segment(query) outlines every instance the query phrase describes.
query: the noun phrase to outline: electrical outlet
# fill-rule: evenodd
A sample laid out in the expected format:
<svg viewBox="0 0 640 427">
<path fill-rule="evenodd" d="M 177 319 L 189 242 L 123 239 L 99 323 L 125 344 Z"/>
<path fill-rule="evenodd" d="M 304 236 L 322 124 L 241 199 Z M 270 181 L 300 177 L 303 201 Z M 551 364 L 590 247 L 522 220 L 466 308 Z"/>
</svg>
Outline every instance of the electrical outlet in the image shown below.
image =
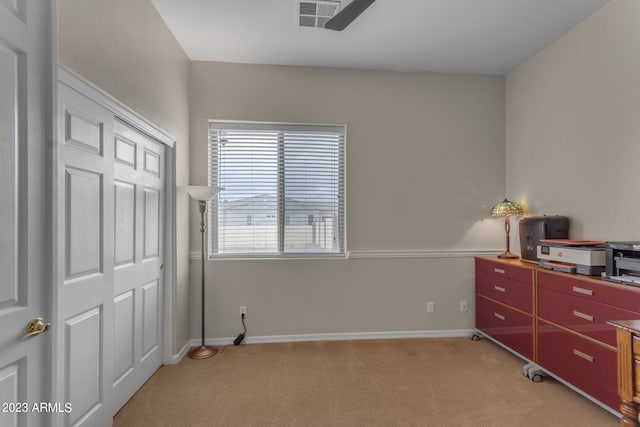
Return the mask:
<svg viewBox="0 0 640 427">
<path fill-rule="evenodd" d="M 427 303 L 427 313 L 433 313 L 434 311 L 434 302 L 430 301 L 428 302 Z"/>
<path fill-rule="evenodd" d="M 246 318 L 247 311 L 247 307 L 245 306 L 240 306 L 240 316 L 245 315 Z"/>
<path fill-rule="evenodd" d="M 465 300 L 461 300 L 460 303 L 460 312 L 464 312 L 469 310 L 468 306 L 468 302 Z"/>
</svg>

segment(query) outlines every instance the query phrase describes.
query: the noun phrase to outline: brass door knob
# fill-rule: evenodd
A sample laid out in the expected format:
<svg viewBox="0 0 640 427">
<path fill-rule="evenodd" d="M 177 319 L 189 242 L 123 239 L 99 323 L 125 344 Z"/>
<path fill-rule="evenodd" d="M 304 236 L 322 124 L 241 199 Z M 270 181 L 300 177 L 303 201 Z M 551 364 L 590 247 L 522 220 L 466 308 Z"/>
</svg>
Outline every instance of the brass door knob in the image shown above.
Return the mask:
<svg viewBox="0 0 640 427">
<path fill-rule="evenodd" d="M 45 332 L 49 329 L 50 325 L 49 323 L 45 323 L 43 318 L 37 318 L 32 320 L 31 320 L 27 326 L 27 337 L 33 337 L 41 334 Z"/>
<path fill-rule="evenodd" d="M 164 264 L 161 264 L 160 266 L 160 270 L 161 272 L 164 271 L 165 267 Z"/>
</svg>

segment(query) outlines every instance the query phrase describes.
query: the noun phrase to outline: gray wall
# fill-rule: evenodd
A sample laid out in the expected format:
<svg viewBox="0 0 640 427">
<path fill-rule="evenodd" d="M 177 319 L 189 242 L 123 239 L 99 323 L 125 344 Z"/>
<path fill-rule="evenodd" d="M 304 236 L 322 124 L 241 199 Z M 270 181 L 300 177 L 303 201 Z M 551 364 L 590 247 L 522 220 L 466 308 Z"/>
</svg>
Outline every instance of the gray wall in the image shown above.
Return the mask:
<svg viewBox="0 0 640 427">
<path fill-rule="evenodd" d="M 503 248 L 503 222 L 488 218 L 490 207 L 504 196 L 505 77 L 343 70 L 337 69 L 193 62 L 190 69 L 191 182 L 203 184 L 207 183 L 207 123 L 208 119 L 347 124 L 347 249 L 359 257 L 375 251 L 375 258 L 338 260 L 219 260 L 207 262 L 207 337 L 234 337 L 240 330 L 239 305 L 248 306 L 249 336 L 291 335 L 317 333 L 444 330 L 472 328 L 474 324 L 472 313 L 459 313 L 459 299 L 473 300 L 473 257 L 455 258 L 459 251 Z M 199 252 L 197 218 L 194 204 L 191 221 L 192 251 Z M 438 251 L 438 257 L 402 258 L 404 251 L 431 251 Z M 200 278 L 198 260 L 192 260 L 192 285 L 198 286 Z M 193 311 L 192 336 L 199 336 L 199 312 Z M 435 301 L 435 314 L 426 314 L 426 301 Z M 193 307 L 199 307 L 198 292 L 194 292 Z"/>
<path fill-rule="evenodd" d="M 509 74 L 507 81 L 507 135 L 506 152 L 507 194 L 513 199 L 525 201 L 532 214 L 565 214 L 571 218 L 570 237 L 577 238 L 612 240 L 640 240 L 640 170 L 638 163 L 640 152 L 640 3 L 636 0 L 613 0 L 589 18 Z"/>
<path fill-rule="evenodd" d="M 187 185 L 189 178 L 188 74 L 188 59 L 149 0 L 58 0 L 59 40 L 59 57 L 60 63 L 108 93 L 175 137 L 176 185 Z M 174 293 L 174 352 L 178 351 L 191 337 L 189 326 L 189 272 L 188 249 L 189 206 L 186 194 L 178 191 L 175 216 L 177 267 Z"/>
</svg>

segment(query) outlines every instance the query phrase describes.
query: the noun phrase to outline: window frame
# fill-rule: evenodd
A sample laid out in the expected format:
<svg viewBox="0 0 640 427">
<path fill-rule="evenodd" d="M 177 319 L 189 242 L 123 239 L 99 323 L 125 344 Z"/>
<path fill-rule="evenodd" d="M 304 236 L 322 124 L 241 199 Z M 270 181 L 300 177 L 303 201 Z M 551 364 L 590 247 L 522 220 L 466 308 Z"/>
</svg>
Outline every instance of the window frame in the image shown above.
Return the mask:
<svg viewBox="0 0 640 427">
<path fill-rule="evenodd" d="M 338 192 L 340 200 L 338 211 L 338 230 L 342 232 L 338 237 L 339 252 L 316 252 L 312 251 L 290 252 L 283 251 L 284 233 L 287 215 L 284 211 L 284 195 L 284 177 L 283 156 L 284 148 L 282 136 L 278 136 L 278 206 L 276 215 L 278 247 L 278 252 L 261 252 L 217 253 L 217 237 L 213 234 L 218 232 L 218 197 L 208 202 L 207 258 L 211 260 L 222 260 L 227 259 L 234 260 L 281 259 L 344 259 L 348 258 L 347 243 L 347 231 L 346 162 L 347 124 L 332 124 L 248 121 L 216 120 L 208 120 L 207 161 L 208 186 L 216 186 L 218 171 L 212 171 L 213 140 L 212 132 L 215 125 L 219 131 L 223 127 L 229 130 L 251 130 L 274 131 L 282 134 L 288 131 L 301 131 L 337 132 L 341 134 L 341 147 L 339 147 L 339 163 Z"/>
</svg>

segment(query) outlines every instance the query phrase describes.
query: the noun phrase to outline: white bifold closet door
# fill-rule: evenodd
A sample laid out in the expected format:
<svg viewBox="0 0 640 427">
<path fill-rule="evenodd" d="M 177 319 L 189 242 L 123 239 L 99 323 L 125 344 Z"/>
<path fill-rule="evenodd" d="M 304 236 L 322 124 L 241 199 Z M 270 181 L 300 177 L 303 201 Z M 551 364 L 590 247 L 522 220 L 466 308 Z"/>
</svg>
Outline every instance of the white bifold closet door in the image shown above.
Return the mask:
<svg viewBox="0 0 640 427">
<path fill-rule="evenodd" d="M 119 409 L 144 383 L 161 364 L 162 274 L 164 268 L 162 263 L 164 223 L 163 219 L 164 193 L 164 146 L 123 123 L 116 121 L 115 126 L 114 201 L 114 285 L 113 289 L 114 315 L 114 365 L 113 380 L 115 408 Z"/>
<path fill-rule="evenodd" d="M 73 411 L 58 422 L 61 426 L 111 426 L 112 417 L 161 364 L 164 227 L 165 146 L 119 120 L 111 111 L 63 84 L 59 84 L 59 101 L 58 180 L 59 196 L 57 226 L 58 234 L 58 280 L 56 328 L 54 352 L 57 373 L 55 395 L 73 405 Z"/>
</svg>

